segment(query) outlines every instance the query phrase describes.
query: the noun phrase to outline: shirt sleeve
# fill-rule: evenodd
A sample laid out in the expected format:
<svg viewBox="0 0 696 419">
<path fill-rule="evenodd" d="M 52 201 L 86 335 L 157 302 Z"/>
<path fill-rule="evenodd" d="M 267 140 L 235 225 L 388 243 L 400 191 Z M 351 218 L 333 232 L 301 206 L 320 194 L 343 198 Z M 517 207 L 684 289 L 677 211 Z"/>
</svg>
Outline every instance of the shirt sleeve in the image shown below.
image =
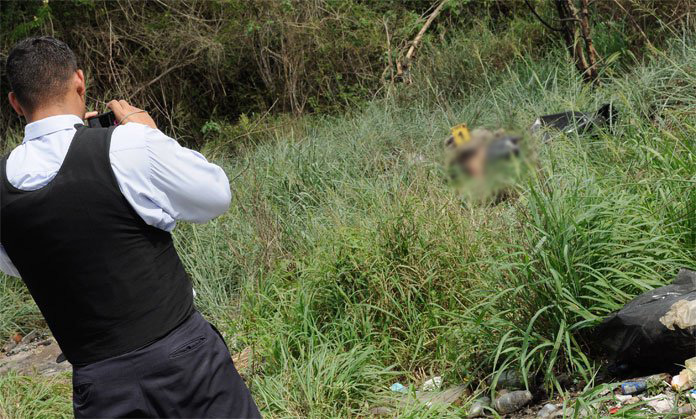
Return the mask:
<svg viewBox="0 0 696 419">
<path fill-rule="evenodd" d="M 145 222 L 156 227 L 169 231 L 173 229 L 177 220 L 202 223 L 226 212 L 230 205 L 231 195 L 229 181 L 223 169 L 207 161 L 205 157 L 196 151 L 180 146 L 177 142 L 160 131 L 138 123 L 129 123 L 114 129 L 110 153 L 111 165 L 122 193 Z"/>
<path fill-rule="evenodd" d="M 21 277 L 17 269 L 9 257 L 2 245 L 0 245 L 0 270 L 6 274 L 12 276 L 17 277 Z"/>
</svg>

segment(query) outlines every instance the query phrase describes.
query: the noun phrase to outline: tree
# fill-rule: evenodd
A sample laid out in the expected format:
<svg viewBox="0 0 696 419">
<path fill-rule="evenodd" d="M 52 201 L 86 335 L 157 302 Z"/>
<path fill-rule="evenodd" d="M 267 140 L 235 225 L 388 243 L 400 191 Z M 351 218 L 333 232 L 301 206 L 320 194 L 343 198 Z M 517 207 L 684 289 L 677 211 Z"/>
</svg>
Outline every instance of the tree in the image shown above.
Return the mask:
<svg viewBox="0 0 696 419">
<path fill-rule="evenodd" d="M 529 0 L 524 0 L 528 7 L 541 23 L 551 30 L 559 33 L 565 42 L 566 47 L 576 66 L 585 81 L 593 84 L 599 82 L 598 71 L 598 55 L 593 43 L 590 26 L 589 0 L 567 0 L 553 0 L 559 20 L 560 27 L 555 27 L 548 23 L 538 14 Z"/>
</svg>

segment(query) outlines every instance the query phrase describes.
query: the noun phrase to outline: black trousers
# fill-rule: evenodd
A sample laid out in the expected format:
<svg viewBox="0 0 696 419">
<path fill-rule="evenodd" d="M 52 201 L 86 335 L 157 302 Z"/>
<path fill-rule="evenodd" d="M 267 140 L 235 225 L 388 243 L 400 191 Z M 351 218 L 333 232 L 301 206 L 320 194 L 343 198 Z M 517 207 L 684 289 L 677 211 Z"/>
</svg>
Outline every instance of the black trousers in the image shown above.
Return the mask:
<svg viewBox="0 0 696 419">
<path fill-rule="evenodd" d="M 235 369 L 228 350 L 221 336 L 197 311 L 191 317 L 163 338 L 145 347 L 132 352 L 84 366 L 74 366 L 73 371 L 73 399 L 74 413 L 77 418 L 154 417 L 201 418 L 259 418 L 260 414 L 248 389 Z"/>
</svg>

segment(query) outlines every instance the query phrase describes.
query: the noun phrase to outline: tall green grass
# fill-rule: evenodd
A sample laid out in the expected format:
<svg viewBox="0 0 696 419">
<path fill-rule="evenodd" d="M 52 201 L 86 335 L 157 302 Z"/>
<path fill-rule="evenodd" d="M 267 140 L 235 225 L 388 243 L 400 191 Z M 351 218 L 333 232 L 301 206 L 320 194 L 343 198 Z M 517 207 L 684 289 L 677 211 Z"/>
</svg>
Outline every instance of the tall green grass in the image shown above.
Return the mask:
<svg viewBox="0 0 696 419">
<path fill-rule="evenodd" d="M 0 418 L 8 418 L 65 419 L 73 417 L 72 408 L 72 400 L 70 396 L 71 386 L 69 378 L 62 374 L 50 377 L 36 377 L 16 375 L 13 371 L 0 376 Z"/>
<path fill-rule="evenodd" d="M 539 378 L 549 391 L 560 390 L 557 378 L 562 372 L 591 384 L 599 363 L 589 356 L 591 327 L 639 293 L 669 282 L 680 267 L 694 267 L 694 118 L 687 110 L 695 104 L 680 86 L 694 85 L 693 47 L 685 43 L 620 77 L 608 78 L 604 87 L 593 92 L 577 80 L 570 65 L 525 61 L 490 80 L 487 89 L 465 101 L 432 107 L 379 101 L 363 112 L 343 118 L 314 120 L 304 136 L 263 144 L 247 156 L 253 168 L 234 185 L 241 203 L 257 202 L 246 219 L 256 229 L 257 257 L 269 267 L 255 271 L 252 281 L 243 282 L 241 343 L 255 345 L 262 366 L 252 383 L 267 397 L 267 413 L 291 417 L 299 412 L 335 416 L 365 413 L 365 404 L 396 380 L 418 384 L 429 374 L 444 374 L 448 383 L 470 382 L 475 385 L 488 375 L 514 368 L 530 380 Z M 468 205 L 448 183 L 441 166 L 441 141 L 453 122 L 524 128 L 540 113 L 569 109 L 593 110 L 605 101 L 612 100 L 622 113 L 616 130 L 591 137 L 560 137 L 544 146 L 530 142 L 537 168 L 518 185 L 519 197 L 494 207 Z M 287 388 L 300 388 L 299 372 L 309 368 L 308 350 L 328 347 L 340 352 L 370 350 L 372 365 L 383 374 L 352 378 L 367 385 L 340 406 L 317 406 L 307 397 L 288 397 L 266 389 L 281 380 Z M 664 99 L 657 112 L 645 100 L 657 95 Z M 317 391 L 326 385 L 315 380 Z"/>
<path fill-rule="evenodd" d="M 680 267 L 696 267 L 696 129 L 695 100 L 689 89 L 696 84 L 696 46 L 686 38 L 666 52 L 637 63 L 629 74 L 605 74 L 605 85 L 593 91 L 579 81 L 571 64 L 558 57 L 525 58 L 487 75 L 478 90 L 460 101 L 447 101 L 433 89 L 434 99 L 399 91 L 343 117 L 310 117 L 242 138 L 222 130 L 215 142 L 216 153 L 223 153 L 226 139 L 245 143 L 228 145 L 237 155 L 219 159 L 233 179 L 233 206 L 227 214 L 206 225 L 180 225 L 175 235 L 178 249 L 195 285 L 198 308 L 221 328 L 233 351 L 252 347 L 252 366 L 243 371 L 263 412 L 270 417 L 332 417 L 366 415 L 372 405 L 396 403 L 388 386 L 397 380 L 414 388 L 430 375 L 444 375 L 446 385 L 469 383 L 476 389 L 485 377 L 513 369 L 553 391 L 562 390 L 557 379 L 561 373 L 591 384 L 599 363 L 590 356 L 591 327 L 640 292 L 668 283 Z M 568 109 L 594 110 L 609 99 L 619 108 L 620 118 L 614 132 L 602 131 L 595 136 L 561 136 L 544 145 L 527 136 L 530 168 L 515 183 L 516 196 L 495 206 L 471 202 L 448 180 L 441 146 L 450 126 L 459 122 L 524 131 L 537 115 Z M 16 281 L 3 280 L 1 333 L 34 326 L 37 313 Z M 431 411 L 422 406 L 402 406 L 401 413 L 408 416 L 460 415 L 461 406 Z"/>
</svg>

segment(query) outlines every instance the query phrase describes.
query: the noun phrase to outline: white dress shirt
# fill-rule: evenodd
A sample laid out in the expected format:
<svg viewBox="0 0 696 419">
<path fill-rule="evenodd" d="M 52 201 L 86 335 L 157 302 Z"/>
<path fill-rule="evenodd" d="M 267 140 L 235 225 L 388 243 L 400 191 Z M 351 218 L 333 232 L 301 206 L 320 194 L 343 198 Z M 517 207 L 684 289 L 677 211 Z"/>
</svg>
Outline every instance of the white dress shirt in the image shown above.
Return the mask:
<svg viewBox="0 0 696 419">
<path fill-rule="evenodd" d="M 177 220 L 204 223 L 228 210 L 231 198 L 229 182 L 225 172 L 218 166 L 208 162 L 200 153 L 180 146 L 177 142 L 160 131 L 138 123 L 128 123 L 114 128 L 110 146 L 110 162 L 121 192 L 137 213 L 147 224 L 166 231 L 173 231 Z M 55 176 L 62 164 L 76 130 L 75 124 L 83 124 L 82 120 L 74 115 L 59 115 L 42 119 L 26 125 L 23 143 L 12 151 L 6 164 L 8 181 L 16 188 L 29 191 L 38 189 L 49 183 Z M 18 271 L 0 244 L 0 270 L 10 275 L 19 276 Z"/>
</svg>

